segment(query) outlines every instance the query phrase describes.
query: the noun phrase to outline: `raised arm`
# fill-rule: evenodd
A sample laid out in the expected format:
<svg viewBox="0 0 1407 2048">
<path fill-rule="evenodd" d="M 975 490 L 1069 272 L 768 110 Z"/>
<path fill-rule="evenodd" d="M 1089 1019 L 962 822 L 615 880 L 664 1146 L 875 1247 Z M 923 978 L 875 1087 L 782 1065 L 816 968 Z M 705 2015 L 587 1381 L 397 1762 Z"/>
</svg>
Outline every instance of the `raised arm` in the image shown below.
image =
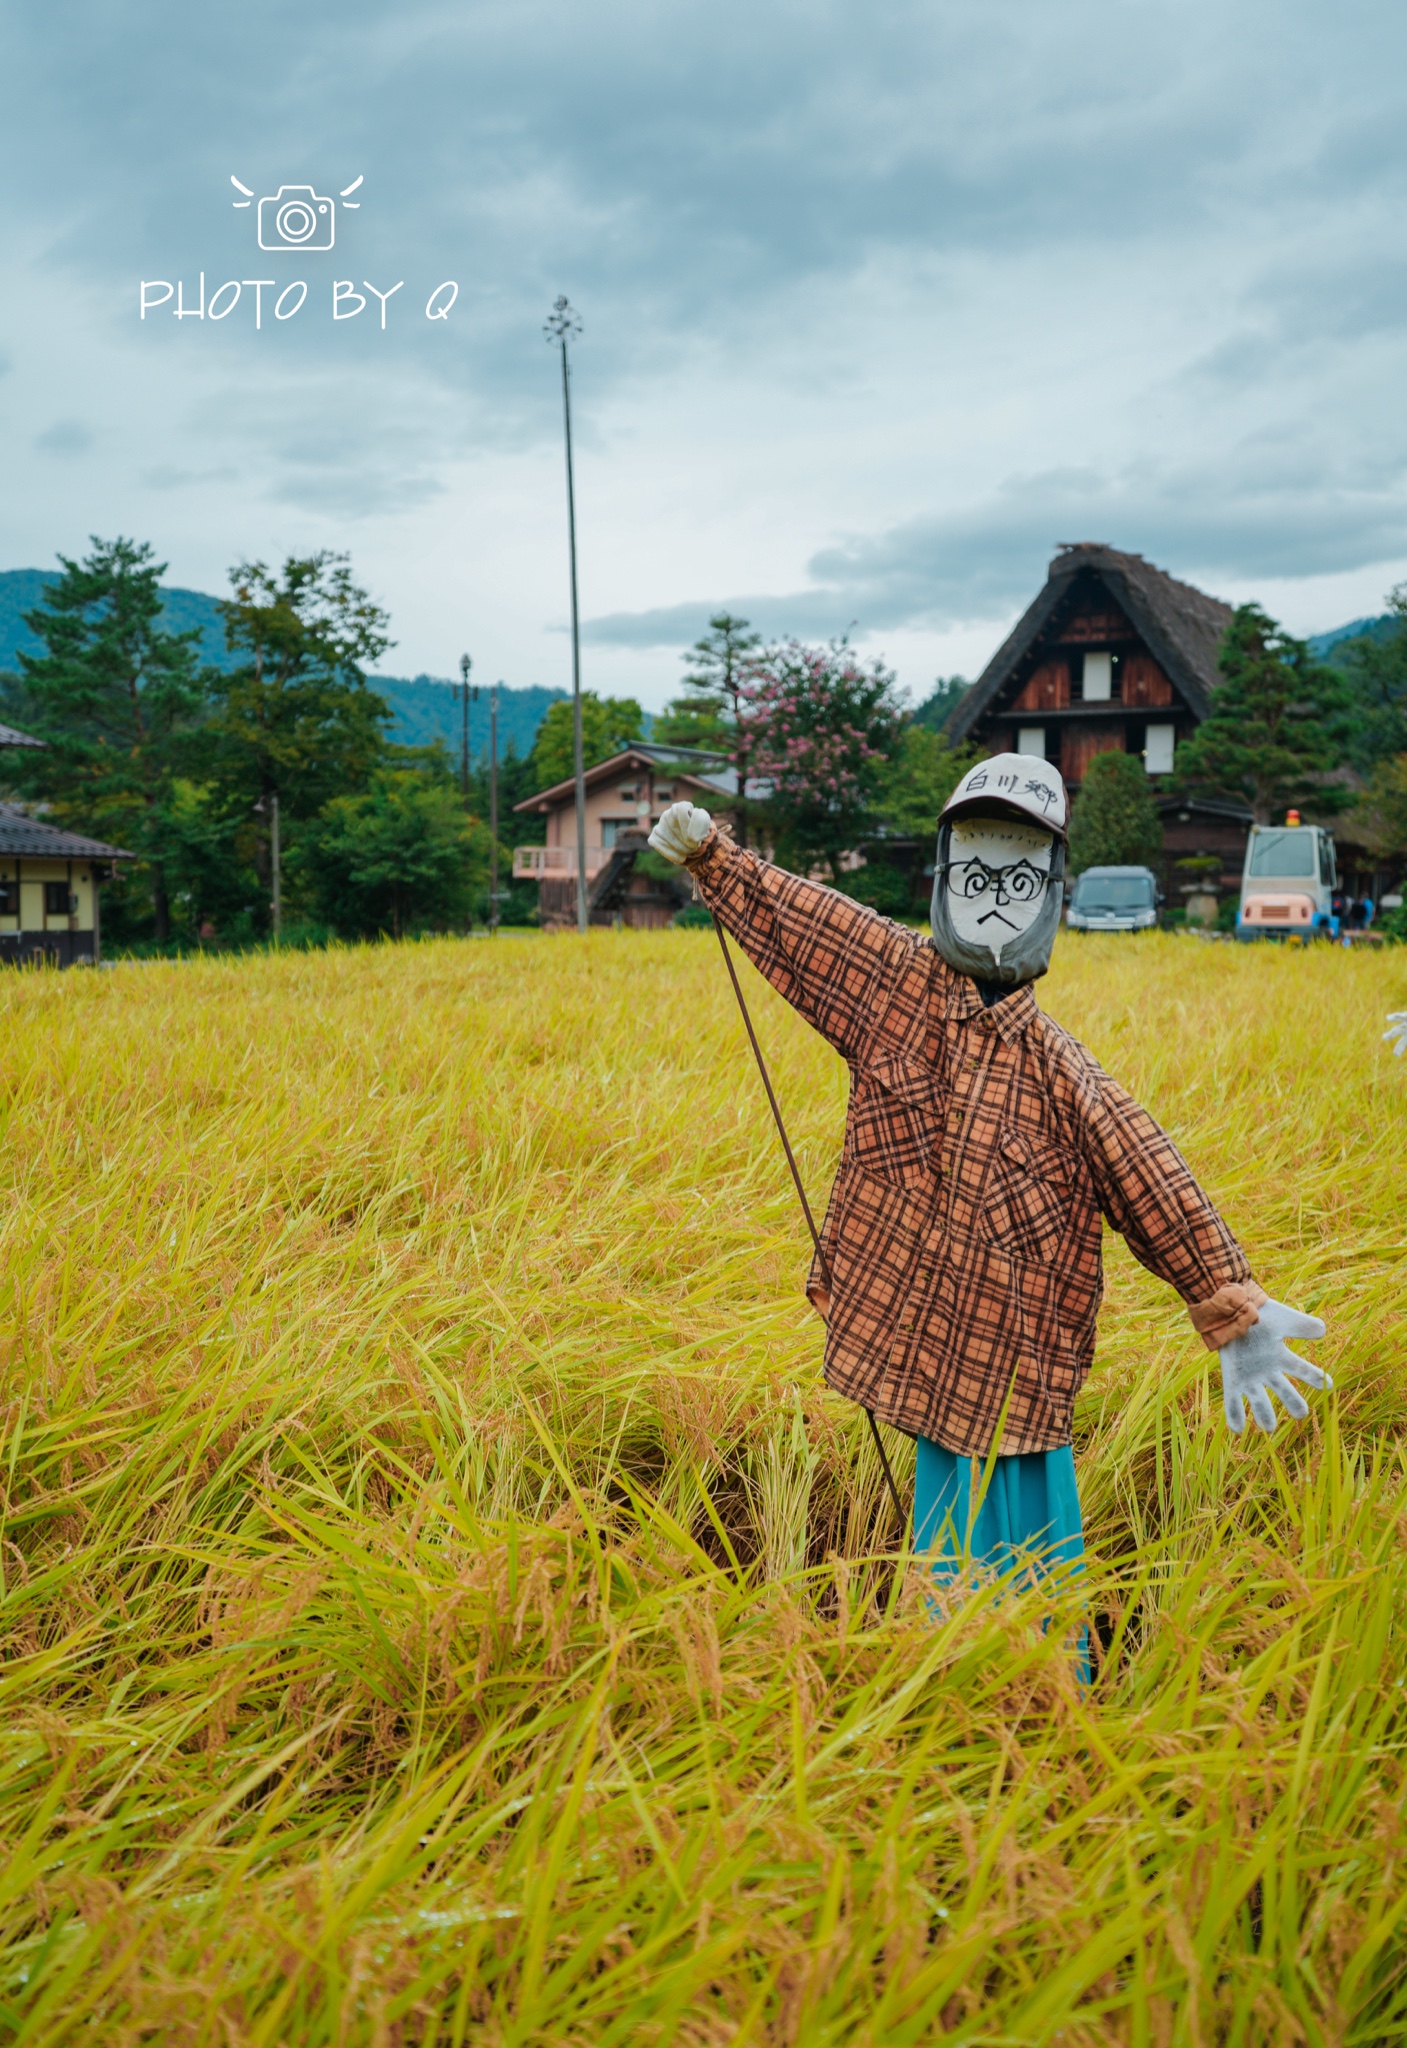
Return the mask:
<svg viewBox="0 0 1407 2048">
<path fill-rule="evenodd" d="M 1108 1223 L 1126 1239 L 1139 1262 L 1179 1292 L 1199 1333 L 1215 1348 L 1255 1320 L 1245 1309 L 1266 1297 L 1253 1281 L 1246 1256 L 1165 1131 L 1092 1060 L 1080 1107 L 1087 1154 L 1100 1207 Z"/>
<path fill-rule="evenodd" d="M 650 840 L 657 850 L 687 866 L 706 905 L 783 997 L 848 1060 L 859 1060 L 876 1021 L 877 1004 L 894 971 L 910 956 L 917 942 L 901 928 L 835 890 L 785 872 L 735 844 L 712 824 L 706 812 L 678 803 L 665 813 Z"/>
</svg>

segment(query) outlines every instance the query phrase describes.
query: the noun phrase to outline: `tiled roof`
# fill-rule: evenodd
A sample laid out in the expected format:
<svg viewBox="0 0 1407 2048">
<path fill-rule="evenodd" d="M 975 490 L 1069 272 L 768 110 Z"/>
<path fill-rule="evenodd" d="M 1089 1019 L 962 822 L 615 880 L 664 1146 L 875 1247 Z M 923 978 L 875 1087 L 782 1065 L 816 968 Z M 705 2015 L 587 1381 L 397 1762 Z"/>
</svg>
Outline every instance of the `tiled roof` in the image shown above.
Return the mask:
<svg viewBox="0 0 1407 2048">
<path fill-rule="evenodd" d="M 44 748 L 46 743 L 32 736 L 0 723 L 0 747 Z"/>
<path fill-rule="evenodd" d="M 75 858 L 129 859 L 135 857 L 124 850 L 94 839 L 62 830 L 11 806 L 0 805 L 0 856 L 37 856 L 62 859 Z"/>
<path fill-rule="evenodd" d="M 701 785 L 719 795 L 736 795 L 736 774 L 721 753 L 651 742 L 632 742 L 617 755 L 587 770 L 584 778 L 588 791 L 641 767 L 652 767 Z M 515 806 L 517 812 L 539 810 L 571 801 L 574 797 L 574 777 L 537 792 Z"/>
</svg>

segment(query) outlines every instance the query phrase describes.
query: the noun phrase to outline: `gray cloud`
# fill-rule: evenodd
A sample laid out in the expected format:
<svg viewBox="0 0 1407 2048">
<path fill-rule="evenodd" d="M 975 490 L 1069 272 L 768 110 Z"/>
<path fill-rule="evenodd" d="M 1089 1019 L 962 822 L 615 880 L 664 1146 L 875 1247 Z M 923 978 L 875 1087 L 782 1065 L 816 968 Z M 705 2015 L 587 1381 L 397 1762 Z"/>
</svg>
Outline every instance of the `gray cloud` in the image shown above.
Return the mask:
<svg viewBox="0 0 1407 2048">
<path fill-rule="evenodd" d="M 123 530 L 133 476 L 220 562 L 300 525 L 353 532 L 371 578 L 390 561 L 428 613 L 416 518 L 462 516 L 465 468 L 556 451 L 559 402 L 539 323 L 560 288 L 583 309 L 578 421 L 588 486 L 633 464 L 634 517 L 646 537 L 698 475 L 711 505 L 697 586 L 775 631 L 816 635 L 1001 618 L 1031 593 L 1056 540 L 1097 535 L 1205 575 L 1299 577 L 1407 552 L 1398 392 L 1407 368 L 1407 268 L 1399 226 L 1407 193 L 1407 13 L 1387 0 L 1362 0 L 1328 20 L 1315 0 L 1249 8 L 1029 1 L 684 0 L 653 10 L 630 0 L 338 0 L 247 0 L 238 11 L 49 0 L 7 14 L 0 313 L 3 427 L 35 481 L 78 474 Z M 220 325 L 135 318 L 140 277 L 195 279 L 309 276 L 308 312 L 254 332 L 249 297 Z M 234 209 L 231 172 L 262 196 L 282 183 L 365 184 L 328 258 L 260 255 L 253 209 Z M 613 609 L 590 623 L 597 648 L 645 649 L 694 638 L 715 601 L 661 605 L 658 564 L 608 577 Z M 511 574 L 493 552 L 500 520 L 479 516 L 523 662 L 560 605 L 540 597 L 543 521 L 525 517 Z M 38 559 L 99 519 L 58 490 L 47 510 L 17 474 L 3 545 Z M 767 492 L 782 565 L 753 566 L 727 545 L 731 492 Z M 387 324 L 330 322 L 332 278 L 406 283 Z M 674 474 L 651 470 L 636 451 L 662 418 L 675 424 Z M 462 286 L 451 323 L 425 322 L 424 294 L 446 275 Z M 651 562 L 622 512 L 601 547 Z M 78 403 L 91 443 L 55 441 Z M 779 454 L 761 483 L 755 450 L 775 436 Z M 789 476 L 834 439 L 835 462 Z"/>
<path fill-rule="evenodd" d="M 1001 620 L 1032 597 L 1059 542 L 1096 539 L 1142 553 L 1177 574 L 1245 579 L 1311 575 L 1393 561 L 1407 554 L 1407 462 L 1400 456 L 1380 474 L 1324 479 L 1271 451 L 1244 450 L 1222 470 L 1134 471 L 1115 477 L 1070 470 L 1014 478 L 985 504 L 919 518 L 818 551 L 807 564 L 812 584 L 791 592 L 727 596 L 592 618 L 585 633 L 597 643 L 627 647 L 677 646 L 694 637 L 712 611 L 726 607 L 770 634 L 824 637 L 855 627 L 861 634 L 916 626 L 936 629 Z"/>
<path fill-rule="evenodd" d="M 95 437 L 91 429 L 81 421 L 70 419 L 60 419 L 36 436 L 34 446 L 43 452 L 63 456 L 83 455 L 93 447 Z"/>
</svg>

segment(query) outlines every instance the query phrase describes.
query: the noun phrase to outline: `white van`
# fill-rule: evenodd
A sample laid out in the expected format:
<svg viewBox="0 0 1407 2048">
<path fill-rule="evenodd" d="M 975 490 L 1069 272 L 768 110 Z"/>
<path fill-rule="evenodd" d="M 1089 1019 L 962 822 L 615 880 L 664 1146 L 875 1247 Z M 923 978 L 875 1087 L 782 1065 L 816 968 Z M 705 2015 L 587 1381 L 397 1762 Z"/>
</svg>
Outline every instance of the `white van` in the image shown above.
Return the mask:
<svg viewBox="0 0 1407 2048">
<path fill-rule="evenodd" d="M 1338 937 L 1341 923 L 1333 902 L 1338 884 L 1333 837 L 1323 828 L 1299 823 L 1299 813 L 1291 811 L 1284 826 L 1252 826 L 1246 852 L 1237 927 L 1237 939 Z"/>
</svg>

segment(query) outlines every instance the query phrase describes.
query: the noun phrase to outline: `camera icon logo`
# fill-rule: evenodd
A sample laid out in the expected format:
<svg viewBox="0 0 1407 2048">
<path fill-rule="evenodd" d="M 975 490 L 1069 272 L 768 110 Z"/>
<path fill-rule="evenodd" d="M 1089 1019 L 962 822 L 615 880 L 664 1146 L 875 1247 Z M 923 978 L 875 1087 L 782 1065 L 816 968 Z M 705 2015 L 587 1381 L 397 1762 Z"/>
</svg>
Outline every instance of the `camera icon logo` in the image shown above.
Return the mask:
<svg viewBox="0 0 1407 2048">
<path fill-rule="evenodd" d="M 329 251 L 334 247 L 335 211 L 333 200 L 316 194 L 312 186 L 282 185 L 274 196 L 261 198 L 258 203 L 258 245 L 264 251 Z"/>
</svg>

